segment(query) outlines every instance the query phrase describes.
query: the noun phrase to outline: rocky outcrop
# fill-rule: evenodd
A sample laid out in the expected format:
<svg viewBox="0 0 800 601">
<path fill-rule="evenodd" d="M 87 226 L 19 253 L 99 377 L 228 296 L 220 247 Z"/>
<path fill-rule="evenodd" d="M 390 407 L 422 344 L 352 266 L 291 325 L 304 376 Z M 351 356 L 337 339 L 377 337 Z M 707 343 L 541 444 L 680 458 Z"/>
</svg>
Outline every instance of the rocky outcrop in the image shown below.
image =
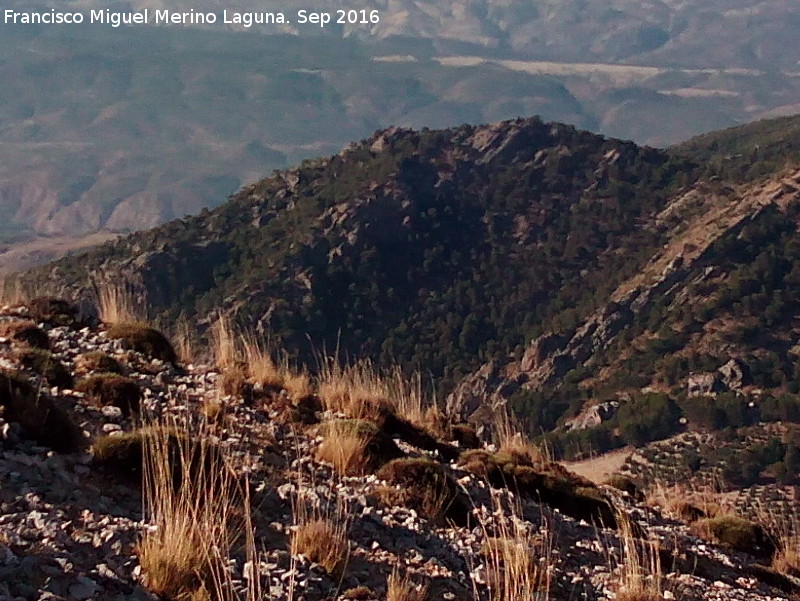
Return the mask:
<svg viewBox="0 0 800 601">
<path fill-rule="evenodd" d="M 581 430 L 596 427 L 613 418 L 620 406 L 620 401 L 614 400 L 610 400 L 588 407 L 584 410 L 576 417 L 565 421 L 565 427 L 569 430 Z"/>
<path fill-rule="evenodd" d="M 660 227 L 675 229 L 674 233 L 661 252 L 652 257 L 642 271 L 620 285 L 609 297 L 604 305 L 588 317 L 570 334 L 546 333 L 530 342 L 520 361 L 510 363 L 503 368 L 494 364 L 488 371 L 486 367 L 467 377 L 447 402 L 454 402 L 467 389 L 471 407 L 481 398 L 495 405 L 520 388 L 538 391 L 557 386 L 568 373 L 577 368 L 597 369 L 611 360 L 603 355 L 622 333 L 633 323 L 637 316 L 648 310 L 656 303 L 665 306 L 677 299 L 685 300 L 687 287 L 713 275 L 714 271 L 703 263 L 715 242 L 724 236 L 734 236 L 746 224 L 758 219 L 765 211 L 786 209 L 789 204 L 800 200 L 800 170 L 792 170 L 767 182 L 735 190 L 712 191 L 692 190 L 676 198 L 660 213 Z M 690 387 L 692 395 L 711 394 L 723 389 L 738 390 L 747 382 L 746 368 L 732 359 L 714 375 L 692 375 Z"/>
<path fill-rule="evenodd" d="M 687 397 L 692 398 L 713 396 L 720 392 L 725 391 L 716 373 L 703 373 L 701 374 L 690 374 L 687 380 L 686 387 Z"/>
</svg>

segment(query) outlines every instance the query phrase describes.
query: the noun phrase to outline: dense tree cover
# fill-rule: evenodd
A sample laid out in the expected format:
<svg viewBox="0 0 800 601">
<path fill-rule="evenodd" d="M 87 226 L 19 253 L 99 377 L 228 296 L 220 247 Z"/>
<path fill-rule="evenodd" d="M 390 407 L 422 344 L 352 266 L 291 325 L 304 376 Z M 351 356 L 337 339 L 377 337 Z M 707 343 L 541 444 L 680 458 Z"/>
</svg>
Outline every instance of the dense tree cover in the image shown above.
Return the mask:
<svg viewBox="0 0 800 601">
<path fill-rule="evenodd" d="M 729 180 L 744 181 L 755 179 L 773 172 L 789 163 L 800 161 L 800 115 L 756 122 L 699 136 L 670 149 L 675 155 L 684 157 L 703 166 L 704 176 L 719 176 Z"/>
<path fill-rule="evenodd" d="M 440 131 L 396 131 L 368 140 L 328 160 L 304 162 L 300 168 L 260 182 L 218 209 L 127 238 L 78 258 L 68 258 L 38 274 L 57 273 L 62 282 L 80 283 L 90 271 L 118 269 L 146 288 L 154 311 L 172 319 L 205 317 L 218 309 L 238 308 L 237 317 L 246 327 L 267 327 L 275 339 L 307 361 L 314 347 L 420 367 L 448 384 L 488 360 L 516 353 L 535 336 L 549 329 L 570 330 L 624 278 L 634 274 L 652 249 L 663 242 L 658 232 L 639 226 L 687 176 L 689 166 L 657 151 L 583 132 L 567 126 L 528 119 L 489 128 L 464 127 Z M 372 145 L 383 138 L 381 150 Z"/>
<path fill-rule="evenodd" d="M 609 295 L 668 243 L 668 230 L 654 219 L 675 194 L 697 181 L 724 152 L 764 139 L 755 171 L 775 169 L 781 149 L 795 147 L 794 121 L 784 122 L 785 138 L 770 123 L 664 152 L 533 119 L 436 131 L 386 130 L 328 159 L 309 161 L 250 186 L 217 209 L 142 232 L 25 275 L 26 282 L 58 281 L 68 289 L 80 289 L 101 273 L 122 276 L 146 292 L 155 315 L 168 321 L 184 319 L 205 325 L 217 311 L 231 312 L 244 328 L 268 332 L 274 341 L 313 368 L 315 352 L 321 350 L 424 370 L 443 391 L 488 360 L 519 359 L 528 343 L 544 332 L 570 336 L 597 308 L 609 306 Z M 622 390 L 639 399 L 641 389 L 656 382 L 671 395 L 648 395 L 622 411 L 615 424 L 556 439 L 555 446 L 608 448 L 621 444 L 639 444 L 676 430 L 679 416 L 703 427 L 718 428 L 795 415 L 794 394 L 800 389 L 800 362 L 792 349 L 800 338 L 793 326 L 800 309 L 800 202 L 783 208 L 766 206 L 720 236 L 686 272 L 681 302 L 664 293 L 642 307 L 608 347 L 594 349 L 590 364 L 580 365 L 546 390 L 521 389 L 509 400 L 533 433 L 547 432 L 592 399 L 612 398 Z M 751 384 L 771 391 L 782 400 L 765 402 L 758 417 L 737 398 L 720 398 L 713 408 L 678 401 L 690 372 L 714 372 L 733 357 L 746 366 Z M 724 193 L 726 182 L 716 181 L 702 189 Z M 753 173 L 729 175 L 736 181 L 757 176 Z"/>
<path fill-rule="evenodd" d="M 758 424 L 771 423 L 800 424 L 800 395 L 784 394 L 779 397 L 768 395 L 756 400 L 731 393 L 724 393 L 714 397 L 672 398 L 664 394 L 644 394 L 624 403 L 612 419 L 595 427 L 578 430 L 557 430 L 540 437 L 556 458 L 575 459 L 601 453 L 628 445 L 639 447 L 649 442 L 668 438 L 687 429 L 708 432 L 729 432 L 736 438 L 736 433 Z M 791 451 L 788 462 L 797 461 L 792 445 L 780 447 L 779 458 L 774 458 L 776 452 L 757 450 L 753 454 L 730 459 L 730 472 L 758 474 L 767 466 L 783 460 L 785 450 Z M 689 463 L 698 461 L 688 458 Z M 799 437 L 795 446 L 800 445 Z M 748 463 L 750 467 L 741 467 Z"/>
</svg>

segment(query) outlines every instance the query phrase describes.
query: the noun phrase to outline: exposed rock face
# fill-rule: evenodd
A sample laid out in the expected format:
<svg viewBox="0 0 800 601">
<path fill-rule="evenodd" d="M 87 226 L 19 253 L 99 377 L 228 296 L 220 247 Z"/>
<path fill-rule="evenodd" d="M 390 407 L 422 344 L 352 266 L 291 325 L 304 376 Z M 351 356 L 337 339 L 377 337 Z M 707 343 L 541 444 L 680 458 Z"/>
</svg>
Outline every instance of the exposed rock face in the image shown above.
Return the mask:
<svg viewBox="0 0 800 601">
<path fill-rule="evenodd" d="M 713 396 L 717 393 L 725 390 L 716 373 L 703 373 L 701 374 L 691 374 L 687 380 L 687 396 L 691 398 L 706 396 Z"/>
<path fill-rule="evenodd" d="M 730 391 L 740 392 L 744 386 L 750 383 L 747 366 L 732 358 L 715 372 L 711 373 L 691 374 L 687 380 L 687 395 L 691 398 L 703 396 L 714 396 L 718 393 Z"/>
<path fill-rule="evenodd" d="M 613 400 L 600 403 L 587 408 L 574 418 L 565 422 L 565 426 L 570 430 L 582 430 L 598 426 L 614 417 L 620 405 L 620 401 Z"/>
<path fill-rule="evenodd" d="M 448 397 L 446 403 L 446 413 L 461 421 L 466 421 L 481 407 L 488 406 L 493 409 L 505 404 L 505 399 L 512 394 L 518 387 L 516 382 L 507 378 L 497 362 L 492 361 L 486 364 L 479 370 L 461 381 L 454 391 Z"/>
<path fill-rule="evenodd" d="M 750 383 L 747 367 L 735 359 L 732 359 L 718 369 L 722 382 L 729 390 L 738 391 L 744 386 Z"/>
</svg>

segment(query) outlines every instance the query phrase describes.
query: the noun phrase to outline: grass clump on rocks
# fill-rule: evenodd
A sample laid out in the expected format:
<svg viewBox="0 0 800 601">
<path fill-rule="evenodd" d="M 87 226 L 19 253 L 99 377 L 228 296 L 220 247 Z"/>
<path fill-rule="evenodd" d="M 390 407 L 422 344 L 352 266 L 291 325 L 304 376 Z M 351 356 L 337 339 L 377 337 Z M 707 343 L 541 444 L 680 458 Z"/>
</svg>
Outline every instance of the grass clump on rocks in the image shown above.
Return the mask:
<svg viewBox="0 0 800 601">
<path fill-rule="evenodd" d="M 333 464 L 338 472 L 348 475 L 358 475 L 374 471 L 391 460 L 404 456 L 397 444 L 371 421 L 354 419 L 341 419 L 323 423 L 319 427 L 319 434 L 324 438 L 317 451 L 317 459 Z"/>
<path fill-rule="evenodd" d="M 289 543 L 292 556 L 302 555 L 321 566 L 332 578 L 341 581 L 350 558 L 350 545 L 348 537 L 351 518 L 346 505 L 338 498 L 334 504 L 323 507 L 317 501 L 307 497 L 305 492 L 299 491 L 293 503 L 293 521 L 292 532 Z"/>
<path fill-rule="evenodd" d="M 416 585 L 408 574 L 402 574 L 396 567 L 392 572 L 387 580 L 387 586 L 386 601 L 426 601 L 428 598 L 428 585 Z"/>
<path fill-rule="evenodd" d="M 415 510 L 424 517 L 432 521 L 450 521 L 458 525 L 467 525 L 469 513 L 469 504 L 456 481 L 449 475 L 443 465 L 433 460 L 420 458 L 403 458 L 393 460 L 382 467 L 377 473 L 378 478 L 385 481 L 394 488 L 379 490 L 378 495 L 383 502 L 402 505 Z"/>
<path fill-rule="evenodd" d="M 32 321 L 26 320 L 8 320 L 4 321 L 0 321 L 0 337 L 6 338 L 21 344 L 40 349 L 49 350 L 50 346 L 49 339 L 46 333 Z"/>
<path fill-rule="evenodd" d="M 75 360 L 75 372 L 82 374 L 87 374 L 93 372 L 123 374 L 123 367 L 115 358 L 101 351 L 92 351 L 79 355 Z"/>
<path fill-rule="evenodd" d="M 76 390 L 85 393 L 90 400 L 101 406 L 115 406 L 122 410 L 123 414 L 126 416 L 139 414 L 142 395 L 140 387 L 133 379 L 114 373 L 98 373 L 79 380 L 76 386 Z"/>
<path fill-rule="evenodd" d="M 59 326 L 76 327 L 82 325 L 79 309 L 67 300 L 53 297 L 35 297 L 27 303 L 28 313 L 31 319 L 37 322 L 43 322 L 55 326 Z"/>
<path fill-rule="evenodd" d="M 692 532 L 701 538 L 723 545 L 735 550 L 746 553 L 758 558 L 770 558 L 775 554 L 776 548 L 769 535 L 761 525 L 741 517 L 733 515 L 722 515 L 699 520 L 692 525 Z"/>
<path fill-rule="evenodd" d="M 106 467 L 121 476 L 141 483 L 148 454 L 154 449 L 158 449 L 170 466 L 169 471 L 174 486 L 179 487 L 184 480 L 188 469 L 189 476 L 198 479 L 203 479 L 206 474 L 228 471 L 218 447 L 204 437 L 194 441 L 183 431 L 176 428 L 161 426 L 147 426 L 121 435 L 105 436 L 96 439 L 91 448 L 95 464 Z"/>
<path fill-rule="evenodd" d="M 232 577 L 228 569 L 232 556 L 242 544 L 249 560 L 256 565 L 253 528 L 250 516 L 248 486 L 237 478 L 223 454 L 223 450 L 212 443 L 204 429 L 190 431 L 188 426 L 151 426 L 139 439 L 142 444 L 143 496 L 145 519 L 156 527 L 145 533 L 136 548 L 144 584 L 161 599 L 197 601 L 201 600 L 231 599 Z M 256 587 L 251 598 L 261 598 Z M 257 580 L 259 576 L 256 566 L 252 576 Z"/>
<path fill-rule="evenodd" d="M 55 386 L 61 388 L 70 388 L 75 384 L 72 376 L 68 369 L 57 359 L 53 356 L 51 352 L 40 348 L 25 348 L 20 350 L 16 353 L 16 357 L 20 365 L 33 371 L 43 377 L 51 386 Z"/>
<path fill-rule="evenodd" d="M 120 340 L 125 348 L 138 352 L 151 358 L 157 359 L 174 364 L 177 360 L 177 355 L 170 341 L 159 331 L 143 323 L 131 322 L 112 325 L 107 332 L 108 338 Z"/>
<path fill-rule="evenodd" d="M 70 452 L 78 450 L 84 445 L 81 431 L 66 411 L 55 405 L 52 399 L 34 388 L 28 380 L 18 374 L 7 372 L 0 372 L 0 408 L 6 421 L 19 423 L 27 435 L 34 439 L 40 444 L 61 452 Z"/>
<path fill-rule="evenodd" d="M 465 470 L 485 479 L 495 488 L 507 488 L 520 494 L 547 504 L 576 519 L 581 519 L 608 527 L 616 527 L 616 516 L 612 506 L 598 487 L 588 480 L 570 472 L 559 464 L 546 461 L 535 463 L 527 453 L 509 452 L 492 453 L 484 450 L 474 450 L 463 453 L 459 461 Z"/>
</svg>

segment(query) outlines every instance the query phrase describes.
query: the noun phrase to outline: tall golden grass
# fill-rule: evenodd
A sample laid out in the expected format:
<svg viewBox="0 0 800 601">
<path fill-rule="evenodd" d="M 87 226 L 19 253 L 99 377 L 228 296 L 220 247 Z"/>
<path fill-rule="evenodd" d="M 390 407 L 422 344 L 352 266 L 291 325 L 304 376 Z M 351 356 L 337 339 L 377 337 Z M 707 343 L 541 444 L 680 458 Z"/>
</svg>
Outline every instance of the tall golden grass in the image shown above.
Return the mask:
<svg viewBox="0 0 800 601">
<path fill-rule="evenodd" d="M 182 601 L 240 601 L 260 598 L 258 567 L 254 534 L 250 511 L 249 485 L 239 481 L 227 462 L 219 463 L 213 460 L 207 431 L 186 432 L 185 436 L 175 436 L 177 423 L 153 429 L 159 434 L 149 437 L 144 449 L 143 501 L 145 517 L 150 527 L 138 544 L 137 553 L 147 587 L 160 597 Z M 229 567 L 231 555 L 242 546 L 252 567 L 248 584 L 248 592 L 244 597 L 236 593 Z"/>
<path fill-rule="evenodd" d="M 324 438 L 317 449 L 316 456 L 318 460 L 332 464 L 335 470 L 341 475 L 354 476 L 363 475 L 367 470 L 369 459 L 367 452 L 370 439 L 345 422 L 333 422 L 328 429 Z"/>
<path fill-rule="evenodd" d="M 193 328 L 187 319 L 179 319 L 171 330 L 172 330 L 170 337 L 172 341 L 180 362 L 186 364 L 194 363 L 197 359 L 198 355 L 193 338 Z"/>
<path fill-rule="evenodd" d="M 348 508 L 342 499 L 337 497 L 335 504 L 325 506 L 323 501 L 308 494 L 302 485 L 298 485 L 297 492 L 293 499 L 293 522 L 290 544 L 290 552 L 293 558 L 302 555 L 323 567 L 332 578 L 341 582 L 350 557 L 350 546 L 348 536 L 351 518 Z M 290 589 L 294 589 L 291 582 Z"/>
<path fill-rule="evenodd" d="M 614 571 L 614 588 L 617 601 L 662 601 L 664 597 L 664 590 L 663 583 L 664 577 L 657 545 L 654 541 L 640 539 L 636 536 L 633 524 L 630 517 L 621 510 L 616 513 L 619 526 L 619 543 L 620 549 L 619 556 L 608 553 L 609 563 Z"/>
<path fill-rule="evenodd" d="M 318 393 L 325 409 L 356 419 L 377 420 L 383 410 L 390 410 L 408 421 L 433 433 L 442 433 L 442 423 L 446 420 L 437 406 L 435 398 L 427 394 L 422 375 L 418 371 L 407 376 L 399 366 L 380 371 L 370 360 L 363 360 L 350 364 L 345 364 L 335 358 L 323 358 L 320 362 L 321 367 L 318 377 Z"/>
<path fill-rule="evenodd" d="M 395 567 L 387 580 L 387 588 L 386 601 L 425 601 L 428 597 L 428 585 L 416 585 L 407 573 L 403 574 L 399 569 Z"/>
<path fill-rule="evenodd" d="M 698 518 L 692 514 L 702 513 L 704 517 L 712 517 L 735 512 L 735 507 L 729 502 L 712 487 L 687 484 L 666 484 L 662 481 L 655 481 L 646 492 L 645 498 L 648 505 L 659 507 L 665 512 L 673 517 L 689 522 L 693 521 Z"/>
<path fill-rule="evenodd" d="M 492 518 L 480 518 L 485 541 L 482 552 L 489 595 L 492 601 L 516 601 L 520 599 L 549 599 L 552 572 L 555 560 L 552 531 L 545 521 L 536 529 L 524 519 L 522 509 L 518 501 L 507 499 L 498 491 L 492 491 Z M 475 598 L 481 598 L 478 583 L 473 580 Z"/>
<path fill-rule="evenodd" d="M 237 336 L 235 332 L 230 318 L 220 313 L 210 325 L 210 334 L 211 360 L 221 370 L 234 367 L 240 355 L 237 343 Z"/>
<path fill-rule="evenodd" d="M 501 407 L 494 413 L 493 429 L 494 441 L 498 448 L 499 453 L 520 459 L 524 462 L 539 463 L 546 463 L 553 459 L 547 451 L 532 441 L 528 436 L 523 433 L 523 429 L 519 419 L 510 412 L 507 407 Z"/>
<path fill-rule="evenodd" d="M 243 352 L 249 374 L 253 381 L 265 389 L 284 389 L 293 401 L 299 400 L 312 394 L 313 388 L 310 377 L 306 371 L 293 369 L 286 353 L 277 352 L 268 341 L 261 341 L 252 334 L 241 337 Z"/>
<path fill-rule="evenodd" d="M 800 577 L 800 516 L 794 505 L 788 506 L 767 506 L 762 503 L 756 503 L 755 512 L 756 521 L 764 527 L 770 534 L 775 544 L 776 550 L 771 563 L 772 568 L 780 573 L 795 577 Z"/>
<path fill-rule="evenodd" d="M 137 296 L 132 287 L 123 283 L 101 282 L 95 282 L 94 286 L 98 313 L 101 321 L 107 324 L 134 323 L 146 323 L 148 319 L 146 305 L 143 299 Z"/>
<path fill-rule="evenodd" d="M 19 278 L 12 278 L 7 276 L 0 279 L 0 304 L 7 305 L 17 305 L 22 304 L 32 297 L 29 291 L 25 290 Z"/>
</svg>

